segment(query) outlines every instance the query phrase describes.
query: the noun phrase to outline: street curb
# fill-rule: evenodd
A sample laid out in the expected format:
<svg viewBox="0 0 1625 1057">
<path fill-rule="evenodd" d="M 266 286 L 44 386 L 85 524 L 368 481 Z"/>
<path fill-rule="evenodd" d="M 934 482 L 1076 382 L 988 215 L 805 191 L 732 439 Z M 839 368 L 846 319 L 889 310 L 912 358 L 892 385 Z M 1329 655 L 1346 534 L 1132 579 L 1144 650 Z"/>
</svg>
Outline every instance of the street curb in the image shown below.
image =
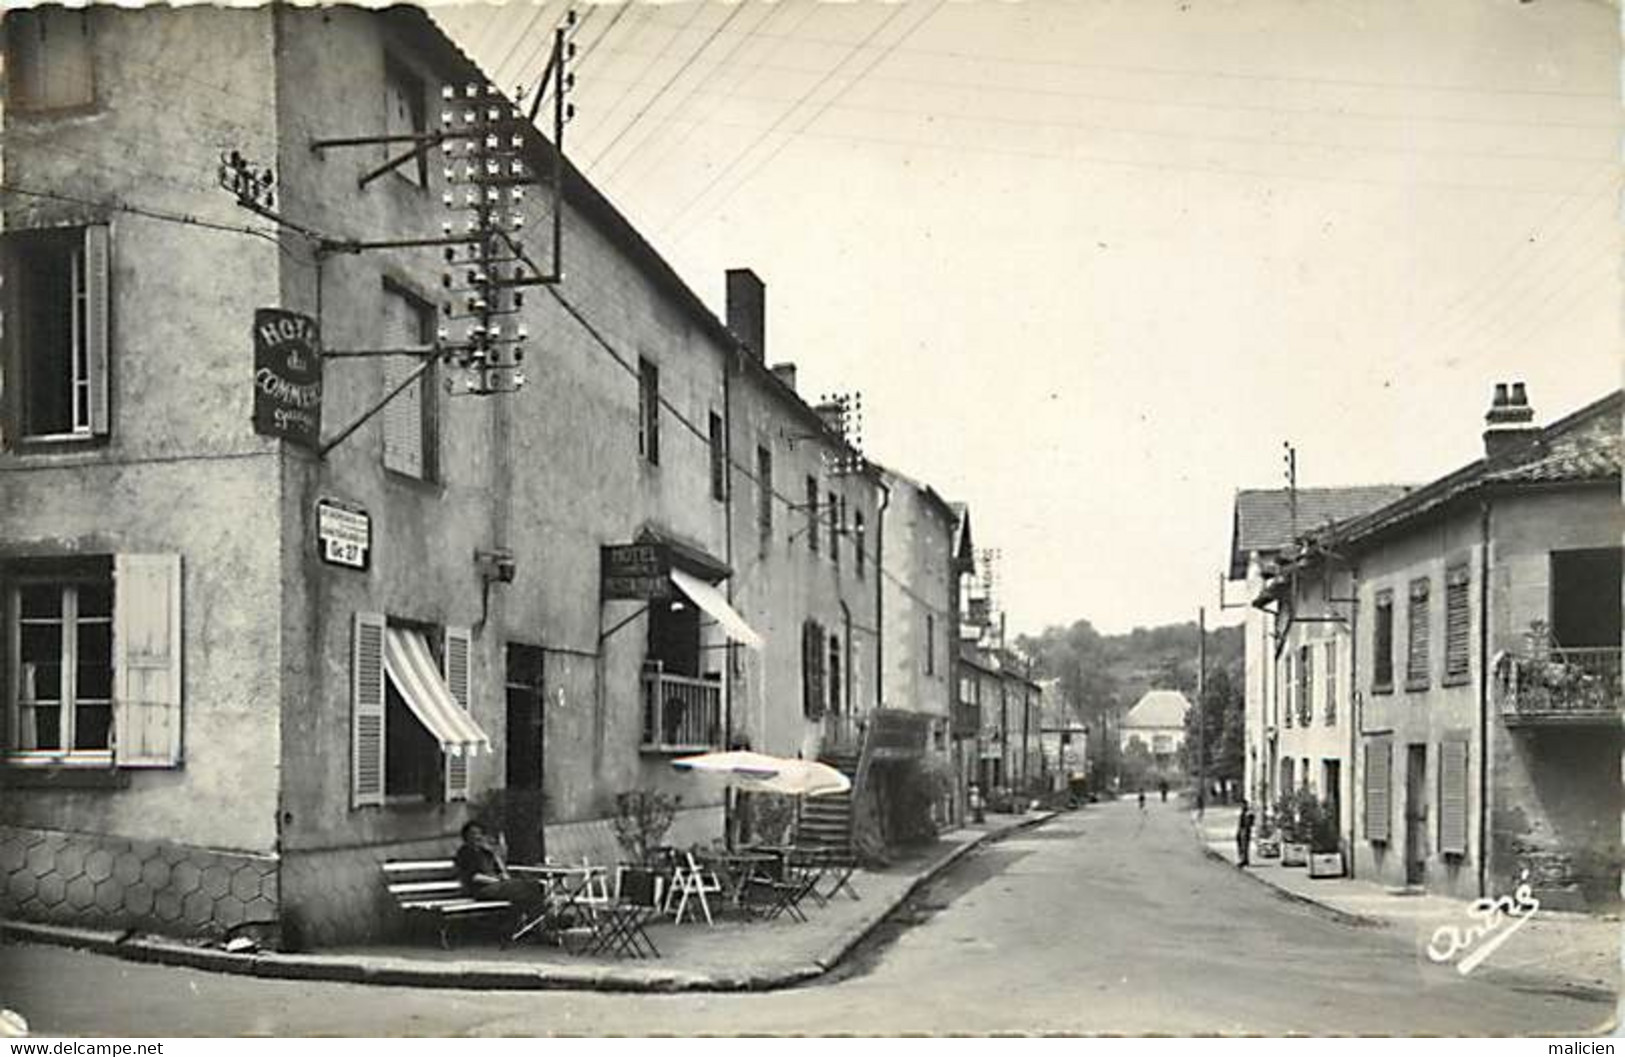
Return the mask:
<svg viewBox="0 0 1625 1057">
<path fill-rule="evenodd" d="M 1050 812 L 1036 814 L 1002 830 L 983 833 L 955 848 L 913 880 L 905 890 L 843 933 L 810 963 L 770 971 L 739 974 L 692 973 L 651 968 L 636 970 L 605 966 L 492 968 L 491 963 L 442 962 L 424 963 L 402 958 L 368 963 L 301 954 L 238 954 L 155 937 L 121 939 L 118 933 L 0 919 L 0 941 L 37 943 L 76 949 L 128 961 L 263 978 L 425 988 L 480 990 L 586 990 L 659 993 L 769 991 L 795 986 L 828 973 L 915 893 L 973 850 L 990 841 L 1043 824 L 1057 815 Z"/>
<path fill-rule="evenodd" d="M 1193 835 L 1202 854 L 1210 859 L 1230 867 L 1238 873 L 1263 886 L 1279 898 L 1315 909 L 1341 923 L 1360 928 L 1389 928 L 1391 923 L 1382 919 L 1344 910 L 1315 898 L 1277 885 L 1262 875 L 1244 868 L 1210 846 L 1193 817 L 1192 822 Z"/>
</svg>

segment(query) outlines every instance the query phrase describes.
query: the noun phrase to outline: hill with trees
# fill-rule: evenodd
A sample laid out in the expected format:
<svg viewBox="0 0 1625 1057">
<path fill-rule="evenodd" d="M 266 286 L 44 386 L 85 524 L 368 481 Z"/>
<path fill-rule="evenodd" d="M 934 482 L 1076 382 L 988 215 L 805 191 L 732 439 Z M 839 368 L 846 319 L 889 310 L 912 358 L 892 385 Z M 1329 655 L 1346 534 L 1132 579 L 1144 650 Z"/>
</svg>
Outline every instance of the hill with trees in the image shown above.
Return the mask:
<svg viewBox="0 0 1625 1057">
<path fill-rule="evenodd" d="M 1055 678 L 1075 717 L 1090 727 L 1091 770 L 1097 787 L 1110 789 L 1115 779 L 1135 777 L 1124 773 L 1127 765 L 1116 748 L 1118 722 L 1147 690 L 1158 689 L 1178 690 L 1194 703 L 1196 699 L 1199 632 L 1195 621 L 1134 630 L 1125 634 L 1103 635 L 1082 618 L 1066 627 L 1052 626 L 1036 636 L 1019 636 L 1015 646 L 1033 661 L 1036 678 Z M 1197 744 L 1204 744 L 1207 773 L 1216 779 L 1240 782 L 1242 772 L 1244 665 L 1242 629 L 1236 625 L 1207 631 L 1204 687 L 1206 728 L 1204 740 L 1196 738 L 1199 710 L 1194 707 L 1186 717 L 1186 771 L 1195 772 Z"/>
</svg>

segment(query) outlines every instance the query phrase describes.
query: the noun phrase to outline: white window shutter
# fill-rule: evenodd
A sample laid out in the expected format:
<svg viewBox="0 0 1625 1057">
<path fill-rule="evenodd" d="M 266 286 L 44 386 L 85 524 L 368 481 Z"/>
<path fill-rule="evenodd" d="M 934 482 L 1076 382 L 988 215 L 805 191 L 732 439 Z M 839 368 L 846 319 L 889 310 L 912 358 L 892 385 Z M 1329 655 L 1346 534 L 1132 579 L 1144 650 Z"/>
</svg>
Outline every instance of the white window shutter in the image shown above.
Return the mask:
<svg viewBox="0 0 1625 1057">
<path fill-rule="evenodd" d="M 90 390 L 89 417 L 91 434 L 105 437 L 110 431 L 109 401 L 110 293 L 110 249 L 109 228 L 105 225 L 90 225 L 84 231 L 85 276 L 87 313 L 85 337 L 87 348 Z"/>
<path fill-rule="evenodd" d="M 1391 790 L 1391 742 L 1386 738 L 1367 741 L 1365 749 L 1365 824 L 1367 840 L 1375 842 L 1386 842 L 1390 840 Z"/>
<path fill-rule="evenodd" d="M 471 631 L 467 627 L 448 627 L 445 631 L 443 662 L 445 679 L 453 697 L 465 711 L 469 710 L 471 699 Z M 454 755 L 448 754 L 445 759 L 445 798 L 447 802 L 467 800 L 469 790 L 469 754 L 466 752 Z"/>
<path fill-rule="evenodd" d="M 1467 852 L 1468 832 L 1468 741 L 1461 738 L 1452 738 L 1441 742 L 1440 771 L 1439 777 L 1441 806 L 1439 835 L 1441 853 L 1465 856 Z"/>
<path fill-rule="evenodd" d="M 182 674 L 181 557 L 175 554 L 118 554 L 114 563 L 114 748 L 116 764 L 121 767 L 174 767 L 180 763 L 182 739 Z"/>
<path fill-rule="evenodd" d="M 386 620 L 382 614 L 357 612 L 354 618 L 352 669 L 352 806 L 383 805 L 384 799 L 385 713 L 386 709 L 384 651 Z"/>
</svg>

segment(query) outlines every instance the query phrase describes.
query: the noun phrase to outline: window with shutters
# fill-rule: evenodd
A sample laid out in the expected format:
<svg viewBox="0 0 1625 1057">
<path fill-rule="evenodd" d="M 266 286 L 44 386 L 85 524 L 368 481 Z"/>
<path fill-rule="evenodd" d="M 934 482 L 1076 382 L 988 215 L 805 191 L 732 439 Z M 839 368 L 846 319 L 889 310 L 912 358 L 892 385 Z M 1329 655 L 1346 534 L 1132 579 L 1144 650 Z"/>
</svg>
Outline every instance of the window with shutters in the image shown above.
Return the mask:
<svg viewBox="0 0 1625 1057">
<path fill-rule="evenodd" d="M 180 655 L 180 561 L 179 556 L 122 554 L 109 558 L 40 559 L 8 564 L 2 571 L 5 624 L 5 756 L 14 764 L 116 765 L 122 767 L 172 767 L 180 764 L 181 706 Z"/>
<path fill-rule="evenodd" d="M 1391 590 L 1378 591 L 1375 598 L 1373 626 L 1372 665 L 1372 693 L 1392 693 L 1394 676 L 1393 595 Z"/>
<path fill-rule="evenodd" d="M 1324 674 L 1325 722 L 1329 727 L 1337 724 L 1338 706 L 1337 647 L 1336 642 L 1328 642 L 1323 645 L 1324 657 Z"/>
<path fill-rule="evenodd" d="M 804 715 L 808 718 L 817 719 L 822 715 L 824 707 L 824 639 L 822 627 L 812 620 L 803 623 L 802 646 L 802 674 Z"/>
<path fill-rule="evenodd" d="M 812 476 L 808 476 L 805 483 L 806 495 L 805 511 L 808 519 L 808 546 L 811 553 L 817 554 L 820 548 L 819 535 L 819 497 L 817 479 Z"/>
<path fill-rule="evenodd" d="M 444 681 L 438 691 L 447 708 L 470 709 L 471 634 L 467 628 L 444 629 L 359 611 L 355 614 L 352 660 L 352 805 L 405 805 L 467 799 L 469 755 L 443 751 L 441 738 L 430 727 L 431 717 L 444 717 L 444 711 L 419 712 L 425 707 L 427 679 Z M 424 663 L 406 663 L 400 648 L 410 638 Z M 411 693 L 419 700 L 417 709 L 406 695 Z"/>
<path fill-rule="evenodd" d="M 1468 742 L 1466 738 L 1450 738 L 1441 742 L 1439 760 L 1439 795 L 1440 812 L 1438 835 L 1440 853 L 1451 856 L 1466 856 L 1468 848 Z"/>
<path fill-rule="evenodd" d="M 0 243 L 0 275 L 4 276 L 2 302 L 5 347 L 4 434 L 9 447 L 20 443 L 86 440 L 108 434 L 109 276 L 109 239 L 106 225 L 7 232 Z"/>
<path fill-rule="evenodd" d="M 839 714 L 845 711 L 843 693 L 841 643 L 838 636 L 831 634 L 828 639 L 827 692 L 827 708 L 830 713 Z"/>
<path fill-rule="evenodd" d="M 713 412 L 709 414 L 708 433 L 711 496 L 714 500 L 721 501 L 726 499 L 727 479 L 727 461 L 726 440 L 723 419 Z"/>
<path fill-rule="evenodd" d="M 767 446 L 757 446 L 757 516 L 760 553 L 764 555 L 769 551 L 772 538 L 774 493 L 772 452 Z"/>
<path fill-rule="evenodd" d="M 839 509 L 838 500 L 836 494 L 832 492 L 827 495 L 826 517 L 828 525 L 829 549 L 832 561 L 838 566 L 840 561 L 839 531 L 840 527 Z"/>
<path fill-rule="evenodd" d="M 935 675 L 935 653 L 936 631 L 934 614 L 928 613 L 925 616 L 925 636 L 924 663 L 925 675 Z"/>
<path fill-rule="evenodd" d="M 438 476 L 438 449 L 436 365 L 431 361 L 427 369 L 391 399 L 382 412 L 384 438 L 383 459 L 386 470 L 417 480 L 434 481 Z M 401 286 L 386 280 L 384 286 L 385 323 L 384 346 L 391 348 L 415 348 L 431 346 L 435 339 L 435 312 L 429 304 Z M 384 357 L 384 393 L 391 392 L 422 366 L 423 361 L 404 356 Z"/>
<path fill-rule="evenodd" d="M 6 100 L 7 110 L 23 114 L 89 107 L 95 103 L 92 11 L 49 5 L 27 10 L 7 11 L 4 19 Z"/>
<path fill-rule="evenodd" d="M 1373 843 L 1386 843 L 1390 840 L 1391 808 L 1391 784 L 1392 744 L 1389 738 L 1367 740 L 1365 747 L 1364 776 L 1364 810 L 1366 839 Z"/>
<path fill-rule="evenodd" d="M 1418 578 L 1410 584 L 1407 614 L 1407 651 L 1406 690 L 1426 690 L 1430 683 L 1430 587 L 1428 578 Z"/>
<path fill-rule="evenodd" d="M 386 56 L 384 93 L 385 115 L 385 134 L 391 136 L 424 135 L 427 131 L 427 101 L 425 82 L 403 62 L 392 56 Z M 392 169 L 397 176 L 418 187 L 426 187 L 428 183 L 427 151 L 417 153 L 416 158 Z M 410 149 L 411 143 L 394 142 L 381 145 L 379 162 L 389 161 Z"/>
<path fill-rule="evenodd" d="M 862 579 L 866 577 L 866 527 L 864 513 L 860 510 L 854 513 L 854 537 L 855 567 L 857 578 Z"/>
<path fill-rule="evenodd" d="M 1447 685 L 1459 685 L 1470 680 L 1470 574 L 1468 565 L 1462 564 L 1449 569 L 1446 576 L 1446 607 L 1445 656 L 1443 682 Z"/>
<path fill-rule="evenodd" d="M 1314 656 L 1312 646 L 1306 644 L 1299 647 L 1297 665 L 1298 681 L 1297 692 L 1298 718 L 1301 726 L 1308 727 L 1312 724 L 1314 696 Z"/>
<path fill-rule="evenodd" d="M 1278 697 L 1284 692 L 1286 699 L 1283 718 L 1285 727 L 1290 728 L 1295 725 L 1296 701 L 1297 688 L 1293 674 L 1293 653 L 1289 651 L 1284 654 L 1282 662 L 1282 674 L 1277 686 Z"/>
<path fill-rule="evenodd" d="M 648 359 L 639 357 L 639 453 L 648 464 L 657 466 L 660 462 L 660 383 L 658 366 Z"/>
</svg>

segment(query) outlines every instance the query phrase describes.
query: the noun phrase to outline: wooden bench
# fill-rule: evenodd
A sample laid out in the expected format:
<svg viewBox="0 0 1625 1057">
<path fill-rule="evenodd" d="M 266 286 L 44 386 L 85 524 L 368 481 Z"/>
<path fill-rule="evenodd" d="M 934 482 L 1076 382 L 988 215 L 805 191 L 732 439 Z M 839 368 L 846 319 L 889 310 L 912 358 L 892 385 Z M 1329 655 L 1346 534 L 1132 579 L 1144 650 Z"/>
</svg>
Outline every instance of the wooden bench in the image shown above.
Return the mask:
<svg viewBox="0 0 1625 1057">
<path fill-rule="evenodd" d="M 454 922 L 503 914 L 505 924 L 519 912 L 514 904 L 505 900 L 482 900 L 470 896 L 464 891 L 452 859 L 430 860 L 392 860 L 384 863 L 382 869 L 388 891 L 398 907 L 411 918 L 429 918 L 434 921 L 442 948 L 450 949 L 450 931 Z"/>
</svg>

